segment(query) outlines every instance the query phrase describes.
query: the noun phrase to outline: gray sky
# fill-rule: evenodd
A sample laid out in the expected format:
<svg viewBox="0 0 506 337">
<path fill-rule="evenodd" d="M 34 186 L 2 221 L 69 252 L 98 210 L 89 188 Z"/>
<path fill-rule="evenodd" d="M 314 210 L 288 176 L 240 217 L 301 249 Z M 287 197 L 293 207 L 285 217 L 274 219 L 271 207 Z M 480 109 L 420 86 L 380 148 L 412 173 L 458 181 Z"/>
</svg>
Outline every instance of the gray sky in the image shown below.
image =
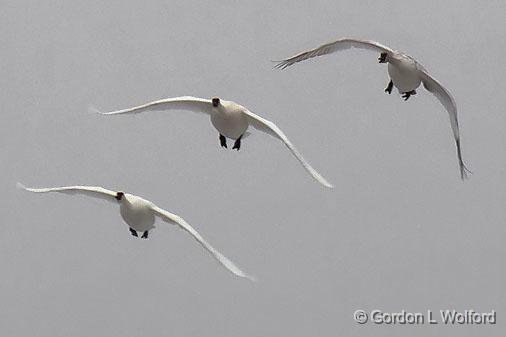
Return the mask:
<svg viewBox="0 0 506 337">
<path fill-rule="evenodd" d="M 506 31 L 504 1 L 313 1 L 299 4 L 292 1 L 153 2 L 91 1 L 80 3 L 7 1 L 0 6 L 0 78 L 3 121 L 0 126 L 2 208 L 0 212 L 0 332 L 6 336 L 446 336 L 503 336 L 506 307 L 504 288 L 505 197 L 506 87 L 503 80 Z M 388 81 L 386 66 L 378 64 L 375 53 L 354 50 L 302 63 L 283 71 L 272 70 L 272 61 L 344 36 L 371 38 L 414 56 L 452 92 L 458 104 L 464 159 L 474 173 L 469 181 L 461 183 L 448 116 L 436 99 L 421 88 L 409 101 L 382 92 Z M 279 141 L 254 131 L 238 153 L 220 148 L 217 133 L 205 117 L 182 111 L 106 118 L 87 112 L 89 103 L 106 110 L 123 108 L 155 99 L 182 95 L 213 96 L 235 101 L 278 124 L 304 155 L 336 188 L 328 191 L 315 183 Z M 16 180 L 30 186 L 99 185 L 140 195 L 185 218 L 222 252 L 260 280 L 254 284 L 234 277 L 218 265 L 193 239 L 175 227 L 160 223 L 147 241 L 131 237 L 116 208 L 99 200 L 59 195 L 33 195 L 15 189 Z M 392 326 L 354 323 L 352 316 L 355 309 L 395 311 L 458 310 L 497 311 L 497 326 Z"/>
</svg>

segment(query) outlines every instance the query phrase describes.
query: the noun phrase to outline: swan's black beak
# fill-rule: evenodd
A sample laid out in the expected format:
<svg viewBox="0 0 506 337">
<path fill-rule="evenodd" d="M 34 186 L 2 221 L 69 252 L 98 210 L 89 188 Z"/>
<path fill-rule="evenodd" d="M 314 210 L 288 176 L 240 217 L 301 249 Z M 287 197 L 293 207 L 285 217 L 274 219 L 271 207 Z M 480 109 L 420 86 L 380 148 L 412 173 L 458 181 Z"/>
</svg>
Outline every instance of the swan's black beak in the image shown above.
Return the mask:
<svg viewBox="0 0 506 337">
<path fill-rule="evenodd" d="M 118 192 L 117 191 L 115 198 L 117 199 L 115 200 L 121 201 L 122 197 L 123 199 L 124 193 L 125 192 L 120 192 L 122 191 Z"/>
<path fill-rule="evenodd" d="M 218 107 L 218 106 L 220 103 L 220 99 L 217 97 L 213 97 L 212 99 L 212 103 L 213 107 Z"/>
<path fill-rule="evenodd" d="M 382 54 L 381 52 L 379 59 L 378 57 L 379 63 L 386 63 L 387 54 L 388 53 L 384 52 Z"/>
</svg>

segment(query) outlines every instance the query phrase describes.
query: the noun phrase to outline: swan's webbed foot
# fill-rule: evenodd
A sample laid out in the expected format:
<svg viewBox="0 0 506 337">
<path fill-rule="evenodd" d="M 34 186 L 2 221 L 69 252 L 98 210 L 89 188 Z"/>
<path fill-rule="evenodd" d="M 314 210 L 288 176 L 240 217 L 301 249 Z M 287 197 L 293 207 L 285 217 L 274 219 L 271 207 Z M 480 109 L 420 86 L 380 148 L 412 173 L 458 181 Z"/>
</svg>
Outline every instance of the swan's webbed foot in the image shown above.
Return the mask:
<svg viewBox="0 0 506 337">
<path fill-rule="evenodd" d="M 221 133 L 219 136 L 219 138 L 221 147 L 227 148 L 227 142 L 225 136 L 224 137 Z"/>
<path fill-rule="evenodd" d="M 386 52 L 382 52 L 381 54 L 380 52 L 380 57 L 378 59 L 380 64 L 381 63 L 386 63 L 387 54 Z"/>
<path fill-rule="evenodd" d="M 411 95 L 415 95 L 416 93 L 416 91 L 414 90 L 412 90 L 408 92 L 404 92 L 402 95 L 402 96 L 406 102 L 407 99 L 408 100 Z"/>
<path fill-rule="evenodd" d="M 129 228 L 131 235 L 135 237 L 138 237 L 137 231 L 132 228 Z"/>
<path fill-rule="evenodd" d="M 149 231 L 145 230 L 147 231 L 144 231 L 141 237 L 141 238 L 146 239 L 148 238 L 148 235 Z"/>
<path fill-rule="evenodd" d="M 233 149 L 237 149 L 235 150 L 239 151 L 241 145 L 241 141 L 242 135 L 237 139 L 236 139 L 234 144 Z"/>
<path fill-rule="evenodd" d="M 393 82 L 391 79 L 384 91 L 389 94 L 391 94 L 393 87 Z"/>
</svg>

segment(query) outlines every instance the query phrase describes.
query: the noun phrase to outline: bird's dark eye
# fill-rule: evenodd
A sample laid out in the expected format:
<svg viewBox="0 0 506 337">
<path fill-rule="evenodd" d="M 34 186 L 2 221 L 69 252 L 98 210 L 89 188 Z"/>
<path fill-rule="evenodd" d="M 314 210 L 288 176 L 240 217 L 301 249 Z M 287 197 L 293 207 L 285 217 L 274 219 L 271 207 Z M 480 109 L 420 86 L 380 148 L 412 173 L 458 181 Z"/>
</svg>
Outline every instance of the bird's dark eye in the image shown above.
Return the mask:
<svg viewBox="0 0 506 337">
<path fill-rule="evenodd" d="M 114 197 L 119 201 L 120 201 L 124 195 L 124 193 L 122 192 L 117 192 L 116 196 Z"/>
</svg>

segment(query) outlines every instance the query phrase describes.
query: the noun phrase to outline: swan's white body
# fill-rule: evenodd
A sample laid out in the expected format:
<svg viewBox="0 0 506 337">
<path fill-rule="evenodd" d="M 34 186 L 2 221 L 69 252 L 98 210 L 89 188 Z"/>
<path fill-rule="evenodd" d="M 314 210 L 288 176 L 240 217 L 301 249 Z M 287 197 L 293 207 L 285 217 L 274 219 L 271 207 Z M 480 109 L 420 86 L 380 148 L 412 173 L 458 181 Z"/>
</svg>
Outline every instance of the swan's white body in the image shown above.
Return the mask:
<svg viewBox="0 0 506 337">
<path fill-rule="evenodd" d="M 190 225 L 182 218 L 165 210 L 160 208 L 151 202 L 141 197 L 126 193 L 120 192 L 115 192 L 101 187 L 91 186 L 72 186 L 48 188 L 28 188 L 17 182 L 18 187 L 31 192 L 40 193 L 56 192 L 73 195 L 80 194 L 102 199 L 112 202 L 120 204 L 120 214 L 124 221 L 132 228 L 138 231 L 148 231 L 154 228 L 154 224 L 156 217 L 168 223 L 177 225 L 187 232 L 201 244 L 217 261 L 234 274 L 240 277 L 245 277 L 253 280 L 254 278 L 248 275 L 238 268 L 233 262 L 223 255 L 213 247 Z"/>
<path fill-rule="evenodd" d="M 314 57 L 328 54 L 343 50 L 354 48 L 372 50 L 385 55 L 384 59 L 379 62 L 388 62 L 388 72 L 394 86 L 403 94 L 412 92 L 423 83 L 424 87 L 435 96 L 445 108 L 449 114 L 452 129 L 456 145 L 460 172 L 462 179 L 466 178 L 469 171 L 463 162 L 460 144 L 460 139 L 456 104 L 452 96 L 447 89 L 442 86 L 437 80 L 430 75 L 424 67 L 413 58 L 406 54 L 392 49 L 375 41 L 349 38 L 343 38 L 338 40 L 298 54 L 284 60 L 278 61 L 276 68 L 284 69 L 294 64 Z"/>
<path fill-rule="evenodd" d="M 122 218 L 129 226 L 137 231 L 141 232 L 148 231 L 154 228 L 155 218 L 154 212 L 152 210 L 152 203 L 140 197 L 131 194 L 125 193 L 123 197 L 120 202 L 120 213 Z"/>
<path fill-rule="evenodd" d="M 229 138 L 236 140 L 245 133 L 249 125 L 247 116 L 243 112 L 243 107 L 233 102 L 221 100 L 218 107 L 212 107 L 212 112 L 210 116 L 211 122 L 218 132 Z"/>
<path fill-rule="evenodd" d="M 418 73 L 418 69 L 417 62 L 409 56 L 399 53 L 397 54 L 392 54 L 388 63 L 388 72 L 392 81 L 394 86 L 398 89 L 399 93 L 403 93 L 412 91 L 419 87 L 421 83 L 420 77 Z"/>
<path fill-rule="evenodd" d="M 148 111 L 170 110 L 174 109 L 185 110 L 202 113 L 209 115 L 212 124 L 221 135 L 236 140 L 245 134 L 249 126 L 261 131 L 281 140 L 290 151 L 314 179 L 326 187 L 332 188 L 333 186 L 310 165 L 303 157 L 283 132 L 272 122 L 253 113 L 243 106 L 231 101 L 222 100 L 216 97 L 212 99 L 206 99 L 189 96 L 178 97 L 163 99 L 126 109 L 102 113 L 103 112 L 96 111 L 104 115 L 112 115 L 132 113 L 138 113 Z"/>
</svg>

